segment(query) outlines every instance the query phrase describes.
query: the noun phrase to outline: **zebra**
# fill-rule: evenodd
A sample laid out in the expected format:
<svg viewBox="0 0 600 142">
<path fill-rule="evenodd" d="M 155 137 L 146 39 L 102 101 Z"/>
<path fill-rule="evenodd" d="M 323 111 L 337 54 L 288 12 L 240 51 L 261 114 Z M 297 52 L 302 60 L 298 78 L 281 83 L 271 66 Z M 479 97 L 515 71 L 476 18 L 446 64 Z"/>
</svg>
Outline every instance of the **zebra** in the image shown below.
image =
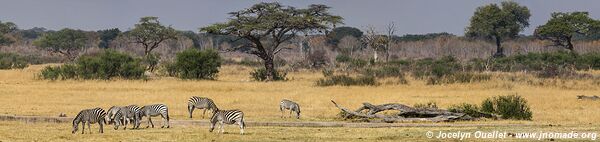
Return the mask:
<svg viewBox="0 0 600 142">
<path fill-rule="evenodd" d="M 151 117 L 161 115 L 164 121 L 163 122 L 163 126 L 160 127 L 163 128 L 166 124 L 168 129 L 169 127 L 170 129 L 169 120 L 168 109 L 166 105 L 162 104 L 152 104 L 154 105 L 149 105 L 143 106 L 140 110 L 139 115 L 140 121 L 142 117 L 147 116 L 148 118 L 148 125 L 146 128 L 150 127 L 151 125 L 153 129 L 154 127 L 154 125 L 152 121 L 151 122 Z"/>
<path fill-rule="evenodd" d="M 133 114 L 133 116 L 127 116 L 130 118 L 130 122 L 133 121 L 134 123 L 134 128 L 139 128 L 140 123 L 141 119 L 140 112 L 141 108 L 136 105 L 127 105 L 129 106 L 125 106 L 125 108 L 131 110 L 131 111 Z"/>
<path fill-rule="evenodd" d="M 218 110 L 213 110 L 213 114 L 210 120 L 211 126 L 209 130 L 209 133 L 213 131 L 216 124 L 217 123 L 219 123 L 221 132 L 219 133 L 224 133 L 224 124 L 233 124 L 237 122 L 239 124 L 240 128 L 240 134 L 244 135 L 244 131 L 245 125 L 243 117 L 244 115 L 242 111 L 236 110 L 220 110 L 216 109 Z"/>
<path fill-rule="evenodd" d="M 291 116 L 293 111 L 294 112 L 296 113 L 296 118 L 299 119 L 300 117 L 300 106 L 296 103 L 292 101 L 285 99 L 283 99 L 280 103 L 280 110 L 282 115 L 281 116 L 283 119 L 284 115 L 285 114 L 283 114 L 286 109 L 289 110 L 290 110 L 290 114 Z"/>
<path fill-rule="evenodd" d="M 119 112 L 120 108 L 123 108 L 120 106 L 113 106 L 109 108 L 106 115 L 105 116 L 105 121 L 108 121 L 108 124 L 112 124 L 115 123 L 114 119 L 116 114 Z"/>
<path fill-rule="evenodd" d="M 73 120 L 72 125 L 73 123 L 73 128 L 72 133 L 74 134 L 78 129 L 79 122 L 80 123 L 82 123 L 82 134 L 84 134 L 85 130 L 85 124 L 87 123 L 89 131 L 90 134 L 91 132 L 91 128 L 90 124 L 97 123 L 99 124 L 99 132 L 103 134 L 103 124 L 106 124 L 104 117 L 106 114 L 105 110 L 104 110 L 100 108 L 93 108 L 91 109 L 85 109 L 79 112 L 75 118 Z"/>
<path fill-rule="evenodd" d="M 203 109 L 203 113 L 202 118 L 204 118 L 207 109 L 208 110 L 216 110 L 218 109 L 216 105 L 212 99 L 204 97 L 200 97 L 194 96 L 190 98 L 188 102 L 188 110 L 190 118 L 192 118 L 192 116 L 194 109 Z"/>
<path fill-rule="evenodd" d="M 123 130 L 125 130 L 128 123 L 131 123 L 133 126 L 133 128 L 139 127 L 139 112 L 140 108 L 134 105 L 129 105 L 131 106 L 121 107 L 119 108 L 117 113 L 114 115 L 114 119 L 116 119 L 115 128 L 113 129 L 117 130 L 120 125 L 122 125 L 124 126 Z"/>
</svg>

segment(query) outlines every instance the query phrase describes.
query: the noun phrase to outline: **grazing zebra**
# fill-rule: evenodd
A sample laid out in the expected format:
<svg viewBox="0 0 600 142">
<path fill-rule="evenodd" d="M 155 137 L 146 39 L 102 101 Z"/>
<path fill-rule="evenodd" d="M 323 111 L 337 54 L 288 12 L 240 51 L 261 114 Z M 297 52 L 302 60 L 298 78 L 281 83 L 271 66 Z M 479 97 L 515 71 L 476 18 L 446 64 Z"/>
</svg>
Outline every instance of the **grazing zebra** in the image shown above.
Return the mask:
<svg viewBox="0 0 600 142">
<path fill-rule="evenodd" d="M 154 104 L 152 105 L 148 105 L 144 106 L 141 108 L 139 113 L 140 119 L 140 121 L 142 117 L 147 116 L 148 118 L 148 126 L 145 128 L 147 128 L 151 126 L 154 128 L 154 125 L 152 121 L 151 122 L 151 117 L 160 115 L 164 121 L 163 122 L 163 126 L 160 127 L 163 128 L 166 124 L 168 129 L 169 127 L 170 129 L 169 120 L 168 109 L 166 105 L 162 104 Z"/>
<path fill-rule="evenodd" d="M 130 123 L 135 126 L 132 127 L 134 128 L 139 127 L 139 110 L 140 108 L 134 105 L 129 105 L 131 106 L 121 107 L 119 108 L 117 113 L 114 115 L 114 119 L 116 119 L 115 128 L 113 129 L 117 130 L 119 126 L 124 125 L 123 130 L 125 130 L 128 123 Z"/>
<path fill-rule="evenodd" d="M 116 114 L 119 112 L 120 108 L 123 108 L 120 106 L 113 106 L 109 108 L 106 115 L 105 116 L 105 120 L 109 121 L 108 122 L 108 124 L 112 124 L 115 123 L 114 119 Z"/>
<path fill-rule="evenodd" d="M 209 130 L 209 133 L 213 131 L 216 124 L 217 123 L 219 123 L 221 132 L 219 133 L 224 133 L 224 124 L 233 124 L 237 122 L 239 124 L 240 128 L 240 132 L 243 136 L 244 132 L 245 124 L 243 118 L 243 112 L 238 110 L 218 110 L 218 109 L 213 111 L 213 114 L 210 120 L 211 124 L 211 126 Z"/>
<path fill-rule="evenodd" d="M 103 134 L 103 126 L 106 122 L 104 118 L 105 114 L 106 116 L 105 110 L 104 110 L 100 108 L 94 108 L 92 109 L 85 109 L 79 112 L 75 118 L 73 120 L 72 125 L 73 123 L 73 128 L 72 133 L 74 134 L 78 129 L 79 122 L 80 123 L 82 123 L 82 134 L 84 134 L 85 130 L 85 125 L 87 122 L 88 130 L 89 128 L 89 133 L 91 133 L 91 128 L 90 124 L 97 123 L 99 124 L 99 132 Z"/>
<path fill-rule="evenodd" d="M 289 110 L 290 110 L 290 117 L 293 111 L 294 112 L 296 113 L 296 118 L 299 119 L 300 115 L 300 106 L 296 103 L 292 101 L 285 99 L 283 99 L 280 103 L 280 110 L 282 115 L 281 116 L 283 119 L 284 115 L 285 114 L 283 114 L 286 109 Z"/>
<path fill-rule="evenodd" d="M 200 97 L 194 96 L 190 98 L 188 102 L 188 110 L 190 118 L 192 118 L 192 114 L 195 108 L 196 109 L 203 109 L 203 113 L 202 118 L 204 118 L 207 109 L 208 110 L 216 110 L 218 109 L 216 105 L 212 99 L 204 97 Z"/>
<path fill-rule="evenodd" d="M 128 116 L 129 119 L 130 117 L 130 122 L 134 121 L 134 128 L 139 128 L 140 122 L 141 121 L 140 112 L 141 108 L 136 105 L 128 105 L 130 106 L 126 106 L 125 108 L 131 110 L 131 111 L 133 114 L 133 116 Z"/>
</svg>

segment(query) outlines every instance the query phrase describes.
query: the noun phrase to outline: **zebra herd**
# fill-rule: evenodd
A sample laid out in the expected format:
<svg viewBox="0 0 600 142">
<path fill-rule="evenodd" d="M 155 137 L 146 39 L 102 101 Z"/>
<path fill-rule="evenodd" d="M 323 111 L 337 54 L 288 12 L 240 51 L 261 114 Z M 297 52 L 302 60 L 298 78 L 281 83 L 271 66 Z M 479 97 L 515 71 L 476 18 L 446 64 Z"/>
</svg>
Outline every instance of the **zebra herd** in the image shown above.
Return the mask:
<svg viewBox="0 0 600 142">
<path fill-rule="evenodd" d="M 82 123 L 82 134 L 85 134 L 85 126 L 87 122 L 89 132 L 91 133 L 91 129 L 90 125 L 97 123 L 99 124 L 99 132 L 103 134 L 103 124 L 113 124 L 116 131 L 121 125 L 125 131 L 127 123 L 133 125 L 131 129 L 138 129 L 143 117 L 148 117 L 148 124 L 146 128 L 155 127 L 150 117 L 161 116 L 163 120 L 163 124 L 160 128 L 170 128 L 168 108 L 165 104 L 154 104 L 141 107 L 141 108 L 136 105 L 120 106 L 112 106 L 107 112 L 101 108 L 94 108 L 81 110 L 73 120 L 73 128 L 72 133 L 74 134 L 78 129 L 78 125 Z M 207 110 L 212 110 L 212 115 L 209 120 L 211 124 L 209 132 L 212 132 L 217 124 L 219 124 L 220 133 L 224 133 L 224 124 L 238 124 L 240 128 L 240 134 L 244 134 L 245 123 L 244 120 L 244 113 L 241 111 L 236 109 L 228 110 L 220 110 L 211 98 L 193 96 L 188 101 L 188 108 L 189 116 L 191 119 L 194 109 L 203 109 L 203 119 Z M 298 120 L 300 116 L 300 107 L 297 103 L 283 98 L 279 106 L 283 119 L 285 110 L 290 110 L 290 117 L 294 112 Z"/>
</svg>

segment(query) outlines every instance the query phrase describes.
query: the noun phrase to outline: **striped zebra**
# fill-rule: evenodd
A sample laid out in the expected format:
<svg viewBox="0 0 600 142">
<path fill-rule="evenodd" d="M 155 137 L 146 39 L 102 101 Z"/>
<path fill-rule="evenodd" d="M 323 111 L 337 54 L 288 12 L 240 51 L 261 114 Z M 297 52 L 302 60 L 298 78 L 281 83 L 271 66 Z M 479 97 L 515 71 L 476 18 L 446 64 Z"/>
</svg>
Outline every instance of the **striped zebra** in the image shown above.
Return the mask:
<svg viewBox="0 0 600 142">
<path fill-rule="evenodd" d="M 217 106 L 216 105 L 212 99 L 204 97 L 200 97 L 194 96 L 190 98 L 188 102 L 188 110 L 190 118 L 192 118 L 192 116 L 194 109 L 203 109 L 203 113 L 202 118 L 204 118 L 207 109 L 208 110 L 218 110 Z"/>
<path fill-rule="evenodd" d="M 213 131 L 216 124 L 217 123 L 219 123 L 221 132 L 219 133 L 224 133 L 224 124 L 233 124 L 238 123 L 240 127 L 240 134 L 244 135 L 244 131 L 245 125 L 243 117 L 244 115 L 242 111 L 236 110 L 218 110 L 218 109 L 213 111 L 213 114 L 210 120 L 211 124 L 211 126 L 209 130 L 209 133 Z"/>
<path fill-rule="evenodd" d="M 119 108 L 117 113 L 115 114 L 113 119 L 116 119 L 115 128 L 113 129 L 117 130 L 119 126 L 123 125 L 124 126 L 123 129 L 124 131 L 126 129 L 126 125 L 129 123 L 133 125 L 133 128 L 135 128 L 139 127 L 139 123 L 140 119 L 139 114 L 140 109 L 138 106 L 134 105 L 128 105 L 130 106 L 122 107 L 116 107 Z"/>
<path fill-rule="evenodd" d="M 154 125 L 152 121 L 151 122 L 151 117 L 160 115 L 164 121 L 163 122 L 163 126 L 160 127 L 163 128 L 166 124 L 167 128 L 170 128 L 169 121 L 168 109 L 166 105 L 162 104 L 154 104 L 152 105 L 148 105 L 144 106 L 141 108 L 139 113 L 140 119 L 140 121 L 142 117 L 147 116 L 148 118 L 148 126 L 145 128 L 152 126 L 153 129 L 154 127 Z"/>
<path fill-rule="evenodd" d="M 131 110 L 132 113 L 133 111 L 133 116 L 127 116 L 130 118 L 130 122 L 132 122 L 133 120 L 134 125 L 133 123 L 134 127 L 132 128 L 139 128 L 139 127 L 141 120 L 140 112 L 141 108 L 136 105 L 129 105 L 124 108 Z"/>
<path fill-rule="evenodd" d="M 285 110 L 290 110 L 290 117 L 294 111 L 296 114 L 296 118 L 299 119 L 300 117 L 300 106 L 296 103 L 292 101 L 285 99 L 283 99 L 280 103 L 280 110 L 282 115 L 281 116 L 283 119 L 284 115 L 285 114 L 283 114 Z"/>
<path fill-rule="evenodd" d="M 103 134 L 103 124 L 106 124 L 104 117 L 106 114 L 105 110 L 104 110 L 100 108 L 93 108 L 91 109 L 85 109 L 79 112 L 75 118 L 73 120 L 72 125 L 73 123 L 73 128 L 72 133 L 74 134 L 78 129 L 79 122 L 80 123 L 82 123 L 82 134 L 84 134 L 85 130 L 85 125 L 87 122 L 88 130 L 89 128 L 89 133 L 91 133 L 91 128 L 90 124 L 98 123 L 100 127 L 99 128 L 99 132 Z"/>
</svg>

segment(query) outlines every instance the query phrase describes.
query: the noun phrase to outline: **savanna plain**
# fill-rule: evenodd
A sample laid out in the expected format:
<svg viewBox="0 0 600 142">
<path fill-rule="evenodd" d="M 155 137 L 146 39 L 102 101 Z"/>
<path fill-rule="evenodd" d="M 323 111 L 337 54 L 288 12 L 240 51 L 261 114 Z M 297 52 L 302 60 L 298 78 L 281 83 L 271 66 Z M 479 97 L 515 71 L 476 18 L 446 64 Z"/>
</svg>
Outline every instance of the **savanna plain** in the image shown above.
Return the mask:
<svg viewBox="0 0 600 142">
<path fill-rule="evenodd" d="M 593 101 L 578 100 L 576 95 L 600 95 L 600 85 L 595 80 L 583 80 L 539 79 L 523 73 L 508 73 L 486 72 L 493 75 L 491 80 L 482 82 L 442 85 L 427 85 L 422 81 L 409 78 L 409 84 L 397 84 L 383 80 L 379 86 L 321 87 L 315 85 L 315 81 L 323 77 L 319 71 L 297 71 L 288 73 L 289 81 L 263 82 L 252 81 L 249 77 L 250 67 L 235 65 L 223 66 L 216 80 L 184 80 L 167 77 L 152 77 L 148 80 L 63 80 L 51 81 L 38 79 L 37 75 L 43 67 L 56 64 L 31 65 L 24 69 L 0 70 L 0 114 L 26 116 L 56 116 L 63 112 L 69 117 L 74 117 L 81 109 L 99 107 L 107 109 L 111 106 L 135 104 L 140 105 L 163 103 L 169 107 L 171 120 L 188 120 L 187 101 L 190 96 L 205 96 L 213 99 L 221 109 L 239 109 L 244 111 L 246 121 L 268 121 L 285 122 L 318 121 L 335 122 L 344 121 L 337 116 L 340 111 L 330 102 L 333 100 L 348 108 L 357 108 L 364 102 L 369 102 L 374 104 L 397 103 L 412 105 L 419 103 L 435 102 L 441 108 L 446 108 L 453 104 L 468 103 L 478 104 L 486 98 L 502 95 L 518 94 L 527 100 L 533 113 L 532 121 L 485 120 L 461 122 L 446 122 L 442 124 L 493 124 L 492 126 L 430 127 L 358 128 L 334 127 L 321 128 L 307 127 L 248 127 L 245 135 L 239 135 L 238 127 L 228 126 L 225 134 L 210 133 L 207 126 L 188 126 L 178 125 L 168 129 L 113 130 L 111 126 L 105 126 L 104 134 L 97 133 L 98 125 L 92 125 L 92 134 L 71 134 L 71 123 L 0 121 L 0 141 L 396 141 L 400 139 L 411 141 L 452 140 L 458 139 L 433 139 L 426 137 L 425 133 L 429 131 L 467 132 L 484 131 L 529 132 L 543 131 L 560 132 L 599 132 L 600 103 Z M 290 99 L 299 103 L 302 107 L 301 119 L 282 118 L 278 107 L 280 99 Z M 193 120 L 202 120 L 202 112 L 197 110 L 194 114 Z M 532 139 L 519 139 L 509 138 L 504 140 L 527 141 Z M 597 75 L 600 71 L 586 71 L 584 72 Z M 591 139 L 564 139 L 577 141 Z M 160 118 L 155 118 L 156 123 L 160 124 Z M 425 122 L 408 122 L 412 123 L 427 123 Z"/>
</svg>

